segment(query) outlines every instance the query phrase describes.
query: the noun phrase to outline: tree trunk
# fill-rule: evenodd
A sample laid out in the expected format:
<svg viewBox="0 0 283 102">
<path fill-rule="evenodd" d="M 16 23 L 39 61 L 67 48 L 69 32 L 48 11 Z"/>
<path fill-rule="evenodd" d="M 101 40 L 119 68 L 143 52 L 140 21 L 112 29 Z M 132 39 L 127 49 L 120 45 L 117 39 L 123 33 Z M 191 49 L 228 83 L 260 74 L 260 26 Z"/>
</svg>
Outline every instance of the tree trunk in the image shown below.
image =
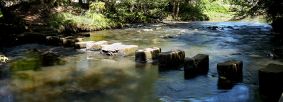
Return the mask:
<svg viewBox="0 0 283 102">
<path fill-rule="evenodd" d="M 176 15 L 174 16 L 178 17 L 179 15 L 180 3 L 178 0 L 177 2 Z"/>
<path fill-rule="evenodd" d="M 176 1 L 174 0 L 172 2 L 173 7 L 172 10 L 173 15 L 172 13 L 173 19 L 175 19 L 176 15 Z"/>
</svg>

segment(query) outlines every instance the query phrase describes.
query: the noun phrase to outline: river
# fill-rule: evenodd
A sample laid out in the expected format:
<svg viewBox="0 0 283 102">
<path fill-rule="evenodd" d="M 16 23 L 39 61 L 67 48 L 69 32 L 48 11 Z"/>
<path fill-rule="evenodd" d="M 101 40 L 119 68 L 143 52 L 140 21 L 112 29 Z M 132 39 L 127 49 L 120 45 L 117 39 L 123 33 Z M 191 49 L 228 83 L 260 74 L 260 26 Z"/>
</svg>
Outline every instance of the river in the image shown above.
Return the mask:
<svg viewBox="0 0 283 102">
<path fill-rule="evenodd" d="M 184 72 L 181 70 L 176 70 L 159 72 L 157 64 L 137 64 L 134 60 L 134 56 L 120 57 L 122 56 L 104 56 L 96 52 L 85 52 L 83 53 L 75 51 L 71 48 L 66 48 L 33 44 L 23 45 L 7 49 L 7 54 L 16 58 L 29 49 L 35 48 L 42 49 L 65 49 L 60 52 L 65 54 L 64 58 L 67 63 L 63 65 L 44 67 L 37 71 L 22 71 L 11 73 L 7 77 L 0 80 L 0 101 L 3 102 L 260 102 L 261 100 L 258 91 L 258 80 L 257 76 L 258 69 L 263 68 L 270 63 L 283 64 L 282 59 L 272 59 L 270 56 L 271 49 L 275 48 L 282 47 L 271 40 L 275 37 L 271 34 L 271 26 L 262 23 L 248 22 L 178 22 L 180 23 L 160 24 L 154 24 L 138 27 L 91 32 L 91 37 L 85 39 L 96 41 L 106 40 L 112 43 L 119 42 L 126 44 L 133 44 L 138 45 L 140 49 L 150 47 L 159 47 L 164 51 L 168 51 L 172 49 L 177 49 L 184 50 L 187 57 L 192 57 L 197 54 L 208 54 L 210 58 L 209 71 L 207 75 L 199 76 L 189 80 L 184 80 Z M 216 66 L 217 63 L 223 62 L 232 59 L 243 61 L 244 66 L 243 73 L 243 82 L 237 84 L 231 89 L 226 90 L 217 88 L 217 82 L 218 76 Z"/>
</svg>

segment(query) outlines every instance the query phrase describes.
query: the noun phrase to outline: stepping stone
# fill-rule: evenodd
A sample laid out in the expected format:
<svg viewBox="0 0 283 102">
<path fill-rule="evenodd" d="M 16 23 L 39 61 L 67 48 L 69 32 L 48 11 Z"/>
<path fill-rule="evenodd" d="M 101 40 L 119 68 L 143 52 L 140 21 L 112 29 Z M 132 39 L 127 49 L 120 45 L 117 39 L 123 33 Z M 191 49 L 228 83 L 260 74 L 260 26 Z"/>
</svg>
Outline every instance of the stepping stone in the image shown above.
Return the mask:
<svg viewBox="0 0 283 102">
<path fill-rule="evenodd" d="M 46 43 L 49 45 L 53 45 L 57 46 L 61 44 L 61 41 L 59 36 L 46 36 Z"/>
<path fill-rule="evenodd" d="M 283 92 L 283 65 L 274 64 L 270 64 L 266 66 L 266 67 L 259 70 L 259 90 L 261 94 L 266 100 L 270 100 L 270 102 L 274 102 L 279 100 L 280 97 L 282 92 Z"/>
<path fill-rule="evenodd" d="M 161 52 L 161 48 L 155 47 L 151 48 L 148 48 L 140 50 L 137 50 L 135 53 L 135 61 L 138 62 L 144 63 L 149 62 L 154 62 L 152 61 L 157 60 L 159 52 L 160 54 Z"/>
<path fill-rule="evenodd" d="M 128 56 L 134 54 L 135 52 L 138 48 L 138 46 L 136 45 L 124 45 L 121 43 L 114 43 L 110 45 L 102 45 L 101 51 L 101 55 L 102 54 L 110 56 L 117 56 L 115 55 L 124 56 Z"/>
<path fill-rule="evenodd" d="M 196 70 L 195 60 L 192 58 L 185 58 L 184 67 L 184 77 L 185 79 L 189 79 L 194 77 L 198 75 L 197 68 Z"/>
<path fill-rule="evenodd" d="M 71 47 L 75 46 L 75 43 L 78 42 L 82 42 L 83 40 L 83 38 L 75 38 L 71 36 L 67 37 L 60 38 L 63 46 L 66 47 Z"/>
<path fill-rule="evenodd" d="M 159 64 L 158 65 L 160 71 L 165 70 L 175 69 L 179 69 L 184 63 L 185 56 L 185 52 L 180 50 L 171 50 L 173 51 L 165 52 L 161 52 L 158 57 Z"/>
<path fill-rule="evenodd" d="M 197 72 L 200 74 L 207 74 L 207 73 L 209 69 L 209 56 L 204 54 L 199 54 L 193 57 L 194 61 L 195 59 L 195 64 Z"/>
<path fill-rule="evenodd" d="M 184 71 L 184 73 L 185 79 L 189 79 L 201 74 L 207 74 L 207 73 L 209 69 L 209 56 L 204 54 L 199 54 L 197 55 L 192 58 L 185 58 Z"/>
<path fill-rule="evenodd" d="M 108 43 L 108 41 L 100 41 L 96 42 L 86 43 L 86 49 L 89 50 L 96 51 L 101 50 L 103 45 L 107 45 Z"/>
<path fill-rule="evenodd" d="M 76 42 L 74 48 L 77 49 L 81 49 L 86 48 L 88 43 L 96 43 L 93 41 L 84 41 L 82 42 Z"/>
<path fill-rule="evenodd" d="M 243 77 L 242 71 L 243 67 L 243 63 L 242 61 L 230 60 L 232 61 L 227 61 L 222 63 L 218 63 L 217 65 L 217 69 L 219 78 L 227 80 L 229 80 L 234 83 L 239 82 L 241 82 Z"/>
<path fill-rule="evenodd" d="M 75 40 L 71 37 L 62 37 L 64 38 L 60 38 L 61 42 L 61 44 L 65 47 L 70 47 L 74 46 L 75 42 Z"/>
</svg>

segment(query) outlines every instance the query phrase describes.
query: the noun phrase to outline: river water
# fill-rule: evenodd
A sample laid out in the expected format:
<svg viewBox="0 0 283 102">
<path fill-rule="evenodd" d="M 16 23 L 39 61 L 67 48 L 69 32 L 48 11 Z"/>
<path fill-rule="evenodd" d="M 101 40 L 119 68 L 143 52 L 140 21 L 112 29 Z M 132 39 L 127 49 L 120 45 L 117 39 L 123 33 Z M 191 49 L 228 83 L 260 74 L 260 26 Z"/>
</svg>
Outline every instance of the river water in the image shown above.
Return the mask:
<svg viewBox="0 0 283 102">
<path fill-rule="evenodd" d="M 25 56 L 24 52 L 28 49 L 56 49 L 61 51 L 67 63 L 62 65 L 47 67 L 42 67 L 41 70 L 31 71 L 32 70 L 12 72 L 6 78 L 2 78 L 0 82 L 0 101 L 3 102 L 261 102 L 258 92 L 258 84 L 257 71 L 270 63 L 274 63 L 283 64 L 282 60 L 269 58 L 271 49 L 281 47 L 280 45 L 274 44 L 272 40 L 271 27 L 267 24 L 247 22 L 191 22 L 189 23 L 177 23 L 149 25 L 135 28 L 131 28 L 91 32 L 91 37 L 85 39 L 96 41 L 106 40 L 112 43 L 119 42 L 126 44 L 134 44 L 139 46 L 139 48 L 155 47 L 159 47 L 164 51 L 169 51 L 172 49 L 177 49 L 184 50 L 187 57 L 192 57 L 197 54 L 208 54 L 210 58 L 210 66 L 208 74 L 188 80 L 184 80 L 184 72 L 181 70 L 175 70 L 163 72 L 159 72 L 157 64 L 137 64 L 134 60 L 134 56 L 120 57 L 122 56 L 104 56 L 96 52 L 80 52 L 75 51 L 71 48 L 65 48 L 31 44 L 14 47 L 7 50 L 7 54 L 15 59 L 19 56 Z M 243 82 L 237 84 L 231 89 L 224 90 L 217 87 L 218 74 L 217 73 L 216 64 L 222 62 L 233 59 L 243 61 L 244 66 L 243 73 Z M 37 64 L 26 64 L 26 66 L 31 67 Z M 28 61 L 28 63 L 36 62 L 37 60 Z M 217 26 L 216 30 L 212 26 Z"/>
</svg>

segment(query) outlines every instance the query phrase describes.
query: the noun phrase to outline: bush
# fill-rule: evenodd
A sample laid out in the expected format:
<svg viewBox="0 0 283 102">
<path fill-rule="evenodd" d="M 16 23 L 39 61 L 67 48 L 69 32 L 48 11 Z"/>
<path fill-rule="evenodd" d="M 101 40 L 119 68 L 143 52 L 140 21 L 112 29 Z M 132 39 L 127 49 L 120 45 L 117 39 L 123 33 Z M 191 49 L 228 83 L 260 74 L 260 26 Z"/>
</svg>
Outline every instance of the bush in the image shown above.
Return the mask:
<svg viewBox="0 0 283 102">
<path fill-rule="evenodd" d="M 200 5 L 196 4 L 198 5 L 189 5 L 186 4 L 181 6 L 182 7 L 180 11 L 181 11 L 180 14 L 180 19 L 184 21 L 192 20 L 194 21 L 198 21 L 196 20 L 200 21 L 209 20 L 209 17 L 203 13 L 203 10 Z"/>
<path fill-rule="evenodd" d="M 114 22 L 111 20 L 107 18 L 103 15 L 102 14 L 90 11 L 87 11 L 85 14 L 80 16 L 72 14 L 67 12 L 63 13 L 59 13 L 53 14 L 49 21 L 50 26 L 59 30 L 59 32 L 73 32 L 86 31 L 90 31 L 104 29 L 110 28 L 116 26 Z"/>
</svg>

